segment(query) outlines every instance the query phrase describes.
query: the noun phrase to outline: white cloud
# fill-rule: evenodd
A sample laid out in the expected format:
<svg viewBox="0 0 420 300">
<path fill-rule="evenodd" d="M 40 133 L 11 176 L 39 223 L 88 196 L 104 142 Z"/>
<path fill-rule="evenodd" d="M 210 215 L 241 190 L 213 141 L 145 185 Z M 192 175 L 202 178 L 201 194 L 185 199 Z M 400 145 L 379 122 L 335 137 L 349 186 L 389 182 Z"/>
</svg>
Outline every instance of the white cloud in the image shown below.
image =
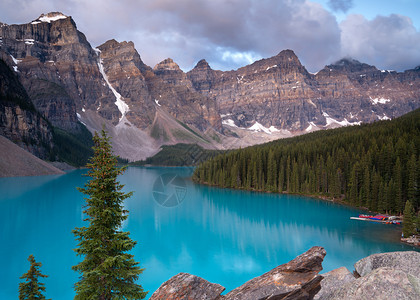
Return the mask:
<svg viewBox="0 0 420 300">
<path fill-rule="evenodd" d="M 393 14 L 389 16 L 379 16 L 370 21 L 361 15 L 349 15 L 340 25 L 342 32 L 341 39 L 343 56 L 349 56 L 359 60 L 376 66 L 381 69 L 391 69 L 400 71 L 414 67 L 420 64 L 420 34 L 413 25 L 411 19 L 400 15 Z"/>
</svg>

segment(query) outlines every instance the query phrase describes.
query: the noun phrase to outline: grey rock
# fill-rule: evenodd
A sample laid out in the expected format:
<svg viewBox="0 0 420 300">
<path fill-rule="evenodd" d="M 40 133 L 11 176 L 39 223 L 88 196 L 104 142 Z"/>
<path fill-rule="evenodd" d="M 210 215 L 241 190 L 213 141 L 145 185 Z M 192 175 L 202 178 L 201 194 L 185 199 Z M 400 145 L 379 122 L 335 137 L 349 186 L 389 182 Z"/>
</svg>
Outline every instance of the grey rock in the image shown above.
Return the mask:
<svg viewBox="0 0 420 300">
<path fill-rule="evenodd" d="M 324 274 L 320 274 L 325 278 L 321 282 L 321 290 L 315 295 L 314 299 L 324 299 L 338 290 L 343 286 L 347 284 L 356 280 L 356 279 L 348 269 L 344 267 L 339 268 Z"/>
<path fill-rule="evenodd" d="M 322 262 L 326 254 L 325 248 L 319 247 L 312 247 L 311 249 L 297 257 L 288 263 L 281 265 L 266 273 L 247 282 L 241 286 L 233 290 L 226 295 L 224 299 L 233 300 L 278 299 L 310 299 L 319 291 L 322 276 L 317 273 L 322 270 Z"/>
<path fill-rule="evenodd" d="M 15 73 L 6 65 L 4 61 L 0 59 L 0 134 L 41 159 L 49 158 L 49 153 L 53 146 L 52 128 L 48 123 L 36 110 L 29 98 L 24 88 L 19 81 Z"/>
<path fill-rule="evenodd" d="M 189 299 L 199 299 L 208 300 L 217 299 L 220 295 L 225 289 L 224 287 L 218 284 L 211 283 L 197 276 L 186 273 L 179 273 L 171 278 L 160 286 L 151 296 L 150 300 L 155 300 L 160 299 L 165 300 L 170 299 L 174 300 Z"/>
<path fill-rule="evenodd" d="M 378 268 L 385 267 L 401 270 L 416 277 L 420 278 L 420 253 L 413 251 L 405 251 L 403 252 L 393 252 L 377 254 L 374 254 L 360 260 L 354 265 L 357 272 L 361 277 L 365 276 L 374 270 Z"/>
<path fill-rule="evenodd" d="M 367 275 L 359 278 L 357 280 L 346 285 L 338 291 L 322 299 L 331 300 L 346 299 L 350 300 L 363 299 L 396 299 L 401 300 L 405 299 L 409 300 L 420 299 L 420 280 L 419 278 L 400 270 L 385 267 L 376 269 Z"/>
</svg>

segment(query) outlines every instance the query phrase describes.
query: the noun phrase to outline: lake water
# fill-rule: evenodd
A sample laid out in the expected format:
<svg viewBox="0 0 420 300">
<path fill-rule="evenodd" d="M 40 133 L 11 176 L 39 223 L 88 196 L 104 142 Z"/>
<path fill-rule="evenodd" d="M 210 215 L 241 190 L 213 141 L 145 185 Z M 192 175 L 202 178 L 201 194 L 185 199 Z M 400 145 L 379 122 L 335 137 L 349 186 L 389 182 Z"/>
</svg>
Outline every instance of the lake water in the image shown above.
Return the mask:
<svg viewBox="0 0 420 300">
<path fill-rule="evenodd" d="M 363 211 L 320 200 L 304 197 L 239 191 L 196 185 L 188 179 L 192 172 L 191 168 L 142 168 L 130 167 L 120 178 L 120 182 L 126 185 L 124 191 L 134 191 L 134 195 L 124 202 L 130 216 L 123 225 L 123 230 L 131 232 L 131 238 L 138 242 L 133 251 L 135 258 L 145 270 L 139 281 L 150 295 L 166 280 L 180 272 L 188 272 L 224 286 L 229 291 L 254 277 L 262 274 L 281 264 L 285 263 L 314 246 L 323 246 L 328 253 L 323 263 L 324 272 L 343 266 L 352 271 L 355 261 L 374 253 L 415 249 L 399 243 L 400 230 L 397 226 L 350 220 L 350 216 L 356 216 Z M 83 175 L 87 170 L 77 170 L 60 176 L 51 176 L 4 178 L 0 179 L 0 225 L 2 269 L 0 273 L 0 299 L 18 299 L 19 277 L 29 269 L 28 255 L 34 254 L 36 260 L 43 263 L 41 271 L 50 277 L 43 279 L 47 288 L 46 296 L 55 300 L 74 298 L 73 286 L 79 275 L 70 269 L 79 261 L 73 250 L 77 245 L 71 230 L 83 224 L 83 195 L 75 189 L 83 186 L 87 179 Z"/>
</svg>

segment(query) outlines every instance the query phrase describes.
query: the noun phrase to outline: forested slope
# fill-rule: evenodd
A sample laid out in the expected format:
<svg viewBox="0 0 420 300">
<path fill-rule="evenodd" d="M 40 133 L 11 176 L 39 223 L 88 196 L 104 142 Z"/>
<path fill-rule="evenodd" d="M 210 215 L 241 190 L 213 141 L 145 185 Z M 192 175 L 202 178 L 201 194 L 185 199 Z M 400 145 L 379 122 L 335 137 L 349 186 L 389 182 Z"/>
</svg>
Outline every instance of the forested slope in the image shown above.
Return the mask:
<svg viewBox="0 0 420 300">
<path fill-rule="evenodd" d="M 201 164 L 195 171 L 193 179 L 197 182 L 226 187 L 263 191 L 294 193 L 339 198 L 353 205 L 365 207 L 375 211 L 398 213 L 402 212 L 406 201 L 410 199 L 417 211 L 420 206 L 418 184 L 420 180 L 420 159 L 419 155 L 420 143 L 420 109 L 391 121 L 382 121 L 371 124 L 316 132 L 293 138 L 279 140 L 262 145 L 245 148 L 220 155 Z"/>
</svg>

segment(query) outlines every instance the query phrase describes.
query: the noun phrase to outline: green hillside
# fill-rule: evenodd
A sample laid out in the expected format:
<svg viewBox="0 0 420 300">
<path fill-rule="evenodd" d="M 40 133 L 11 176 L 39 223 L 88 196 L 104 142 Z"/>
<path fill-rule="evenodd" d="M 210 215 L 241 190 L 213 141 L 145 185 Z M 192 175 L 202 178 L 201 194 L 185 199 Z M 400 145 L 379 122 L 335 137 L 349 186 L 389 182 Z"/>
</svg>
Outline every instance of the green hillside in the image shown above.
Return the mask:
<svg viewBox="0 0 420 300">
<path fill-rule="evenodd" d="M 355 206 L 366 207 L 374 211 L 401 213 L 407 200 L 411 200 L 417 211 L 420 206 L 420 200 L 418 186 L 420 182 L 420 110 L 416 110 L 404 116 L 391 121 L 382 121 L 371 124 L 316 132 L 294 138 L 284 139 L 223 154 L 202 163 L 195 171 L 193 179 L 197 182 L 226 187 L 273 192 L 281 192 L 319 196 L 343 200 Z"/>
<path fill-rule="evenodd" d="M 160 151 L 155 155 L 144 160 L 131 163 L 131 165 L 138 165 L 142 166 L 144 165 L 167 166 L 190 166 L 197 165 L 202 162 L 221 153 L 221 151 L 217 150 L 207 150 L 196 144 L 188 144 L 181 143 L 174 145 L 164 145 Z"/>
</svg>

